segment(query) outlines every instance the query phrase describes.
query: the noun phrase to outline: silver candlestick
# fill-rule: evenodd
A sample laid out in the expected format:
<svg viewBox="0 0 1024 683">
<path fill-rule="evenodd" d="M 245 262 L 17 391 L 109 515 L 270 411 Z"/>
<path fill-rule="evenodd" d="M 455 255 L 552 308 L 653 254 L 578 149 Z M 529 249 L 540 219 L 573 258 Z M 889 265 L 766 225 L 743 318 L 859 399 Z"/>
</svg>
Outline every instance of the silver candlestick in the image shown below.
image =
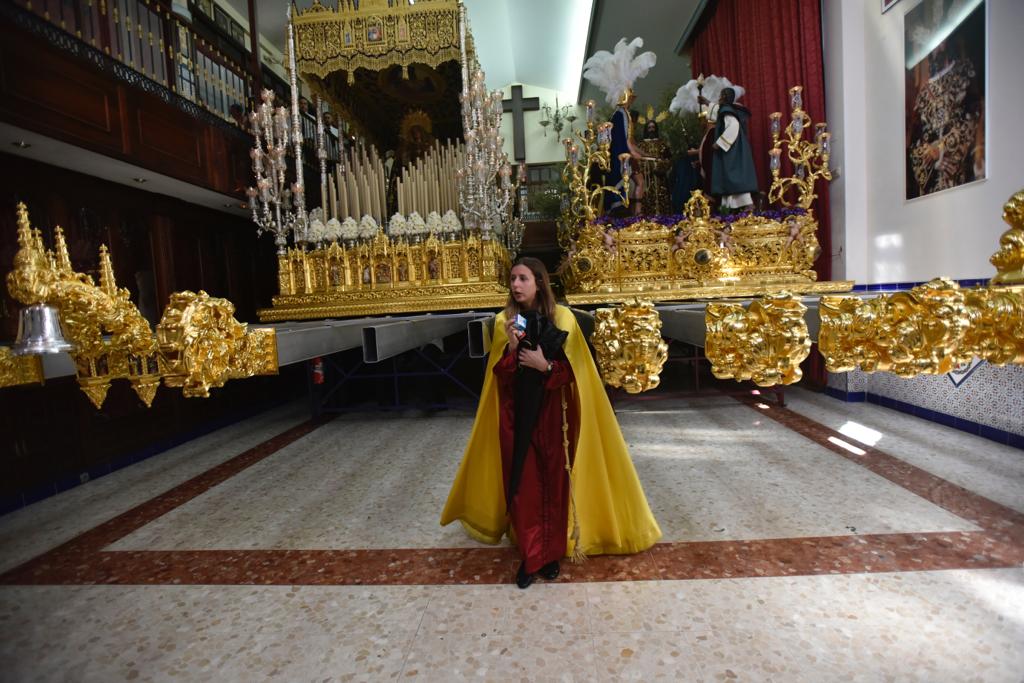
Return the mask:
<svg viewBox="0 0 1024 683">
<path fill-rule="evenodd" d="M 503 95 L 501 91 L 487 92 L 483 72 L 475 62 L 471 64 L 466 47 L 466 32 L 467 20 L 465 6 L 460 4 L 460 44 L 462 56 L 462 88 L 461 99 L 465 147 L 465 166 L 457 172 L 459 199 L 465 228 L 480 231 L 481 239 L 490 240 L 497 233 L 513 251 L 518 250 L 522 229 L 516 229 L 514 214 L 516 187 L 512 180 L 512 170 L 507 156 L 503 151 L 504 140 L 500 134 Z M 509 238 L 515 238 L 515 245 L 509 244 Z"/>
<path fill-rule="evenodd" d="M 302 148 L 303 140 L 298 102 L 299 98 L 296 63 L 294 31 L 291 13 L 293 5 L 289 3 L 286 13 L 287 23 L 287 36 L 289 60 L 289 74 L 291 93 L 291 111 L 292 133 L 294 144 L 294 152 L 296 181 L 291 188 L 294 196 L 295 216 L 295 222 L 292 229 L 295 241 L 304 243 L 308 241 L 308 216 L 305 206 L 305 189 L 303 175 Z"/>
<path fill-rule="evenodd" d="M 287 152 L 291 137 L 288 121 L 288 111 L 283 107 L 273 108 L 274 92 L 265 89 L 261 96 L 261 104 L 250 115 L 255 144 L 250 153 L 256 185 L 247 189 L 253 221 L 257 224 L 259 233 L 270 232 L 274 234 L 279 255 L 286 251 L 288 232 L 293 231 L 297 221 L 297 212 L 293 209 L 292 194 L 286 182 Z"/>
</svg>

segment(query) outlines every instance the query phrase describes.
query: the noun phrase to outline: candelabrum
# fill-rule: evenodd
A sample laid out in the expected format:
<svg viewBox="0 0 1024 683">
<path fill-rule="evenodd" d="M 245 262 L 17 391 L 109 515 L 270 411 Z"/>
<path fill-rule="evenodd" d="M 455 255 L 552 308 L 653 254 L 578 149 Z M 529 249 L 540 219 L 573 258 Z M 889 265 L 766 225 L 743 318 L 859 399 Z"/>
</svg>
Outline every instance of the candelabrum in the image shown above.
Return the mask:
<svg viewBox="0 0 1024 683">
<path fill-rule="evenodd" d="M 501 91 L 487 92 L 483 73 L 478 64 L 471 64 L 466 48 L 466 26 L 465 7 L 460 4 L 460 42 L 462 49 L 462 87 L 461 100 L 465 148 L 465 167 L 456 173 L 464 226 L 471 231 L 479 230 L 482 239 L 490 240 L 497 234 L 513 252 L 518 250 L 518 241 L 512 242 L 512 236 L 521 239 L 522 229 L 514 215 L 516 187 L 512 179 L 512 169 L 506 154 L 502 151 L 504 140 L 500 134 L 503 95 Z"/>
<path fill-rule="evenodd" d="M 286 181 L 288 148 L 292 134 L 287 110 L 283 107 L 273 108 L 273 92 L 265 89 L 262 94 L 262 103 L 250 115 L 251 127 L 256 142 L 250 153 L 256 186 L 247 189 L 252 218 L 258 227 L 258 233 L 269 232 L 274 234 L 279 254 L 286 249 L 288 232 L 294 231 L 299 221 L 297 206 L 292 197 L 298 195 L 300 188 L 295 184 L 289 187 Z"/>
<path fill-rule="evenodd" d="M 545 136 L 549 124 L 557 137 L 564 128 L 567 121 L 570 126 L 570 130 L 577 117 L 573 109 L 570 105 L 559 106 L 557 95 L 554 108 L 546 104 L 541 108 L 543 113 L 539 124 L 543 127 Z"/>
<path fill-rule="evenodd" d="M 623 152 L 619 157 L 622 179 L 622 188 L 603 186 L 598 182 L 592 182 L 591 174 L 593 170 L 609 171 L 611 167 L 611 144 L 612 124 L 607 122 L 596 126 L 594 119 L 594 101 L 587 101 L 586 127 L 581 131 L 576 131 L 574 137 L 564 139 L 566 164 L 562 174 L 563 181 L 569 189 L 571 199 L 566 212 L 563 216 L 563 229 L 560 241 L 570 240 L 576 228 L 584 224 L 591 223 L 601 214 L 604 192 L 609 192 L 619 197 L 625 206 L 629 206 L 629 193 L 631 170 L 631 155 Z M 569 244 L 563 244 L 567 249 Z"/>
<path fill-rule="evenodd" d="M 268 89 L 263 91 L 260 105 L 249 115 L 255 142 L 251 155 L 256 185 L 247 189 L 253 220 L 257 225 L 259 233 L 270 232 L 274 234 L 279 255 L 285 252 L 289 231 L 296 243 L 308 242 L 309 216 L 306 209 L 302 154 L 303 137 L 300 122 L 298 86 L 295 59 L 294 28 L 291 19 L 291 5 L 288 6 L 287 43 L 291 95 L 290 110 L 283 107 L 273 108 L 274 93 Z M 317 148 L 321 171 L 321 187 L 326 185 L 326 158 L 323 123 L 317 104 Z M 289 185 L 286 180 L 289 145 L 293 151 L 295 171 L 295 181 Z"/>
<path fill-rule="evenodd" d="M 793 206 L 787 195 L 790 189 L 795 189 L 798 195 L 796 205 L 808 210 L 816 197 L 814 189 L 817 178 L 831 180 L 832 176 L 828 165 L 831 146 L 831 135 L 827 130 L 827 124 L 823 122 L 814 124 L 814 141 L 804 139 L 804 133 L 811 129 L 812 119 L 803 109 L 802 86 L 795 86 L 790 89 L 791 120 L 785 129 L 785 137 L 782 137 L 782 112 L 775 112 L 770 115 L 770 130 L 773 142 L 770 152 L 770 168 L 773 180 L 769 193 L 769 202 L 778 202 L 785 206 Z M 781 177 L 781 160 L 783 153 L 782 145 L 786 147 L 786 154 L 793 166 L 793 177 Z"/>
</svg>

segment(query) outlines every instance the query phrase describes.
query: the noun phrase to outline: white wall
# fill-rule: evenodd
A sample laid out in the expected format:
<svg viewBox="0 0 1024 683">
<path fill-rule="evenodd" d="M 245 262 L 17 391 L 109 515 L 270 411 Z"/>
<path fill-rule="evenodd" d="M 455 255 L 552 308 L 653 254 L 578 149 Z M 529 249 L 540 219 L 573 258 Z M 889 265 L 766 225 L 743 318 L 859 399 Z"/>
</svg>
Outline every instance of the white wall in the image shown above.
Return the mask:
<svg viewBox="0 0 1024 683">
<path fill-rule="evenodd" d="M 1000 219 L 1002 206 L 1013 193 L 1024 188 L 1024 140 L 1020 118 L 1024 108 L 1024 2 L 1020 0 L 988 0 L 987 145 L 988 168 L 985 180 L 910 201 L 905 201 L 903 15 L 921 1 L 903 0 L 883 16 L 876 0 L 826 0 L 823 4 L 827 113 L 836 141 L 833 164 L 841 173 L 832 185 L 832 215 L 835 250 L 843 249 L 833 275 L 867 283 L 922 281 L 942 275 L 958 279 L 990 277 L 995 270 L 987 261 L 998 245 L 998 236 L 1007 228 Z"/>
<path fill-rule="evenodd" d="M 540 124 L 542 110 L 524 112 L 526 155 L 526 163 L 533 164 L 564 161 L 565 157 L 564 148 L 559 140 L 569 136 L 569 124 L 557 136 L 549 125 L 546 132 Z M 575 108 L 578 119 L 574 122 L 578 131 L 585 122 L 585 108 L 574 104 L 574 96 L 535 86 L 523 84 L 523 98 L 538 97 L 540 106 L 549 104 L 554 112 L 556 94 L 560 106 L 568 104 Z M 510 160 L 514 159 L 513 132 L 513 115 L 507 112 L 503 117 L 501 133 L 505 140 L 504 150 Z M 511 97 L 512 83 L 503 88 L 506 100 Z"/>
</svg>

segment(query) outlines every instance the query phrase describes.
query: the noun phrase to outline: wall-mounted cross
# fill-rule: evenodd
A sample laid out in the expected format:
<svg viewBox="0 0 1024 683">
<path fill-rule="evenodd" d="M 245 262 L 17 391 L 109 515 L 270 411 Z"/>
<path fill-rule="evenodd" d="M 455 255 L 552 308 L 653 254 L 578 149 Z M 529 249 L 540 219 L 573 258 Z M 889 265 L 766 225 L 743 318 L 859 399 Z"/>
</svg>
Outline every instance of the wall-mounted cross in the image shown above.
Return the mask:
<svg viewBox="0 0 1024 683">
<path fill-rule="evenodd" d="M 520 162 L 526 160 L 524 112 L 529 111 L 536 111 L 540 109 L 539 97 L 522 98 L 522 85 L 514 85 L 511 89 L 511 99 L 502 100 L 503 113 L 513 113 L 513 134 L 514 156 L 515 161 Z"/>
</svg>

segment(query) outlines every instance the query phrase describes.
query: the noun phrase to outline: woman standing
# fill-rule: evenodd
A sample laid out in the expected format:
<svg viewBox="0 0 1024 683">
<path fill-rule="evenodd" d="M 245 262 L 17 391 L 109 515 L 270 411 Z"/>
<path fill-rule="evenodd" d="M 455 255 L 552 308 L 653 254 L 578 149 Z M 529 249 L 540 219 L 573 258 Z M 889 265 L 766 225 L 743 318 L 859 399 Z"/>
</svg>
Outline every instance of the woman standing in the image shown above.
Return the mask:
<svg viewBox="0 0 1024 683">
<path fill-rule="evenodd" d="M 473 431 L 441 519 L 442 526 L 458 519 L 473 538 L 497 544 L 506 533 L 515 538 L 522 560 L 515 580 L 521 589 L 530 586 L 537 575 L 550 580 L 558 577 L 560 557 L 638 552 L 650 547 L 662 535 L 651 513 L 588 348 L 572 312 L 555 304 L 546 269 L 538 259 L 520 258 L 511 270 L 509 299 L 505 310 L 497 316 L 488 369 Z"/>
</svg>

